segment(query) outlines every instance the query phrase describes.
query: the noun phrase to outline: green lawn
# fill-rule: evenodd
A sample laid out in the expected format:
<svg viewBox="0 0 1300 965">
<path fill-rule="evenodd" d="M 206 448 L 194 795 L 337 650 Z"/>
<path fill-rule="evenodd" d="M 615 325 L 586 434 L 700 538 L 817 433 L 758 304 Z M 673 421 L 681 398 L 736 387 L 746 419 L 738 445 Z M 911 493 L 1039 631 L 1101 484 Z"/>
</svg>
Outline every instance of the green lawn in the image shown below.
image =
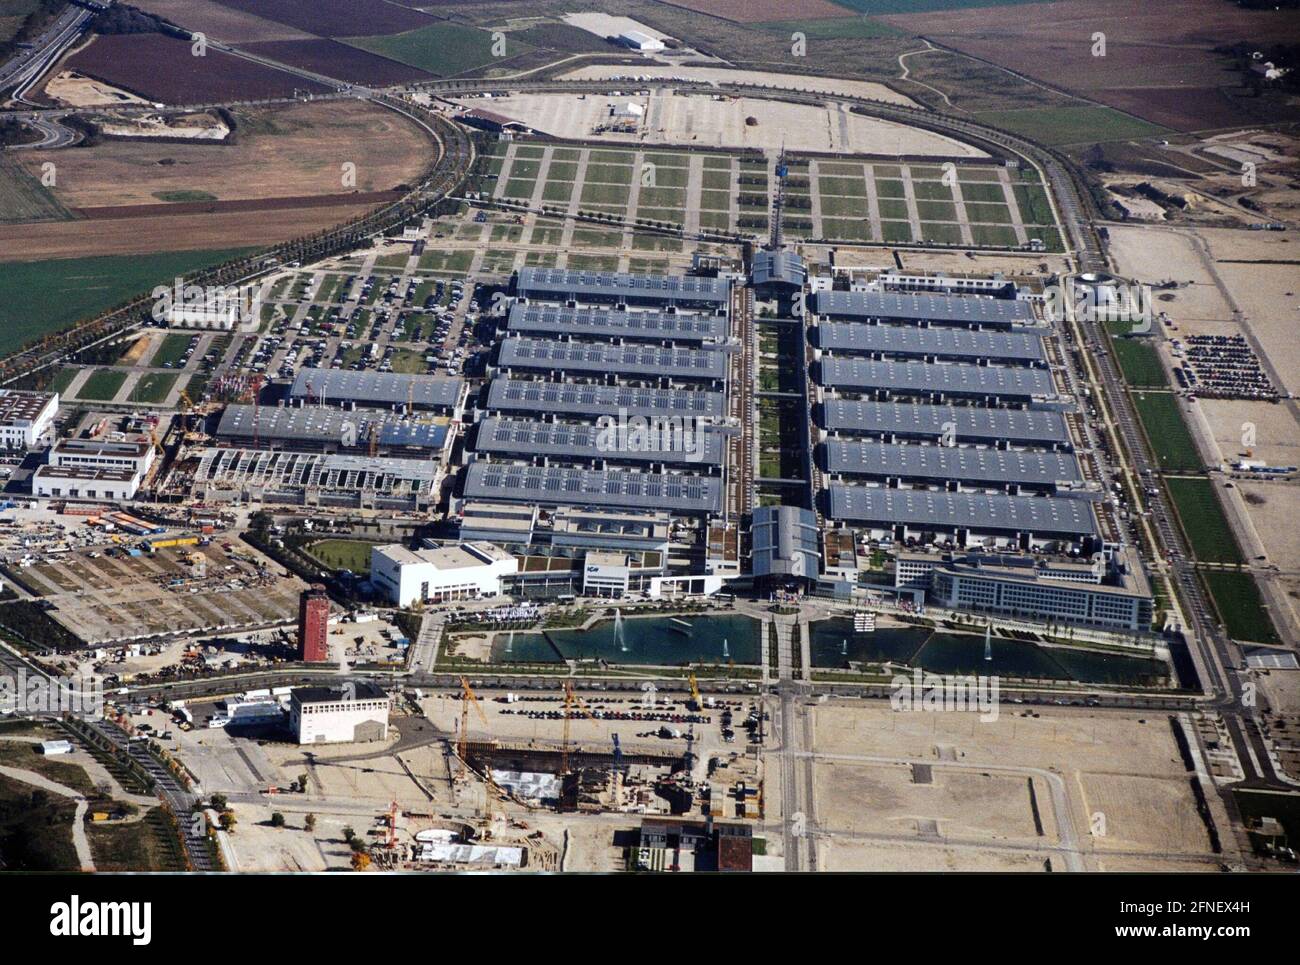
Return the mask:
<svg viewBox="0 0 1300 965">
<path fill-rule="evenodd" d="M 126 372 L 105 369 L 94 371 L 86 380 L 77 394 L 77 398 L 94 401 L 111 401 L 121 388 L 126 378 Z"/>
<path fill-rule="evenodd" d="M 1200 575 L 1229 634 L 1233 639 L 1264 643 L 1278 643 L 1279 639 L 1270 617 L 1265 607 L 1256 582 L 1250 573 L 1242 571 L 1216 571 L 1202 570 Z"/>
<path fill-rule="evenodd" d="M 1164 128 L 1107 107 L 1086 105 L 1074 107 L 1050 107 L 981 112 L 976 116 L 979 121 L 1030 137 L 1049 145 L 1120 140 L 1155 136 L 1168 131 Z"/>
<path fill-rule="evenodd" d="M 179 376 L 174 373 L 161 374 L 157 373 L 151 373 L 140 378 L 130 394 L 130 400 L 134 402 L 147 403 L 163 403 Z"/>
<path fill-rule="evenodd" d="M 153 357 L 149 362 L 149 367 L 176 367 L 181 360 L 191 340 L 189 335 L 175 333 L 166 335 Z"/>
<path fill-rule="evenodd" d="M 1202 462 L 1193 440 L 1178 409 L 1175 396 L 1168 392 L 1148 392 L 1144 393 L 1134 393 L 1133 398 L 1136 409 L 1161 468 L 1166 471 L 1195 471 L 1202 468 Z"/>
<path fill-rule="evenodd" d="M 1167 477 L 1165 483 L 1196 560 L 1204 562 L 1236 564 L 1244 561 L 1243 557 L 1210 481 L 1203 477 Z"/>
<path fill-rule="evenodd" d="M 1166 387 L 1168 382 L 1156 350 L 1148 340 L 1138 337 L 1116 337 L 1111 340 L 1124 377 L 1129 385 L 1140 388 L 1155 387 Z"/>
<path fill-rule="evenodd" d="M 324 565 L 336 570 L 347 569 L 355 573 L 370 573 L 371 547 L 382 544 L 358 540 L 328 539 L 310 544 L 306 549 L 310 555 Z"/>
<path fill-rule="evenodd" d="M 13 352 L 30 340 L 43 334 L 59 330 L 83 318 L 95 315 L 136 295 L 146 293 L 156 285 L 171 282 L 176 276 L 228 260 L 252 249 L 190 251 L 133 256 L 107 256 L 22 262 L 12 261 L 0 262 L 0 356 Z"/>
<path fill-rule="evenodd" d="M 532 51 L 532 47 L 506 34 L 504 57 L 494 57 L 492 36 L 489 32 L 465 25 L 448 22 L 441 22 L 415 30 L 392 35 L 348 38 L 345 42 L 357 47 L 406 64 L 439 76 L 450 76 L 470 71 L 490 63 L 504 61 Z"/>
</svg>

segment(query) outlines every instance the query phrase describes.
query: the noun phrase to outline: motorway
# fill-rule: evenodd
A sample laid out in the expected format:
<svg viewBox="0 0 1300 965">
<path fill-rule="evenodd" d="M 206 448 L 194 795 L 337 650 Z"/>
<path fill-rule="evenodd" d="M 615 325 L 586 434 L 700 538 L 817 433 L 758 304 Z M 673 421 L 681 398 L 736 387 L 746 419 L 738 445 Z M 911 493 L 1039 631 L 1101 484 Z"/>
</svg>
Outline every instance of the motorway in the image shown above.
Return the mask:
<svg viewBox="0 0 1300 965">
<path fill-rule="evenodd" d="M 84 7 L 69 6 L 41 35 L 31 42 L 33 46 L 21 50 L 0 66 L 0 90 L 13 89 L 12 97 L 17 103 L 32 104 L 24 96 L 54 62 L 75 43 L 94 14 Z"/>
</svg>

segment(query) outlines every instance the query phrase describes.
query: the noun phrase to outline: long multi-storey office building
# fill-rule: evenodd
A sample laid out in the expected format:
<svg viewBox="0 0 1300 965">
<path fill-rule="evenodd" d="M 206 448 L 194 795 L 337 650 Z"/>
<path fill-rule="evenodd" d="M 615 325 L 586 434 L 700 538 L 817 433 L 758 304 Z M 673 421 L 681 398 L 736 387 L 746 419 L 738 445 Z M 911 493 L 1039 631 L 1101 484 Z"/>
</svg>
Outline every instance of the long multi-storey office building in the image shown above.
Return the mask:
<svg viewBox="0 0 1300 965">
<path fill-rule="evenodd" d="M 1070 449 L 1072 443 L 1065 417 L 1059 411 L 1027 409 L 989 409 L 979 407 L 829 398 L 817 408 L 817 421 L 828 434 L 870 438 L 885 442 L 899 440 L 950 441 L 956 445 L 997 445 L 1053 449 Z"/>
<path fill-rule="evenodd" d="M 1082 542 L 1096 539 L 1097 523 L 1091 503 L 1085 498 L 907 490 L 835 483 L 829 487 L 828 516 L 834 520 L 860 526 L 881 536 L 897 539 L 943 535 L 955 537 L 958 544 L 965 544 L 972 536 L 988 536 L 1027 548 L 1047 542 Z"/>
<path fill-rule="evenodd" d="M 812 328 L 817 347 L 833 355 L 864 356 L 876 359 L 917 359 L 925 361 L 981 362 L 1008 365 L 1046 366 L 1047 356 L 1040 331 L 1022 329 L 991 331 L 881 324 L 868 324 L 826 321 Z"/>
<path fill-rule="evenodd" d="M 575 425 L 493 417 L 487 417 L 479 423 L 473 448 L 476 453 L 497 459 L 545 460 L 545 464 L 582 464 L 597 468 L 606 463 L 626 463 L 693 466 L 712 471 L 720 469 L 723 463 L 723 434 L 692 427 L 663 427 L 650 425 L 640 428 L 594 425 Z"/>
<path fill-rule="evenodd" d="M 879 361 L 830 357 L 819 361 L 820 382 L 823 386 L 864 394 L 874 394 L 881 397 L 906 396 L 938 401 L 950 398 L 964 398 L 984 401 L 1023 404 L 1050 399 L 1056 395 L 1051 373 L 1045 369 L 984 365 Z"/>
<path fill-rule="evenodd" d="M 489 384 L 485 406 L 489 412 L 504 414 L 527 414 L 534 417 L 594 420 L 602 416 L 617 417 L 621 414 L 631 417 L 687 418 L 717 422 L 725 417 L 725 397 L 721 392 L 706 390 L 648 388 L 597 384 L 519 380 L 498 377 Z"/>
<path fill-rule="evenodd" d="M 823 465 L 830 476 L 877 480 L 887 486 L 939 485 L 955 490 L 967 488 L 1016 492 L 1022 489 L 1049 492 L 1073 488 L 1082 484 L 1083 478 L 1078 461 L 1072 454 L 933 445 L 864 442 L 831 439 L 822 445 Z"/>
<path fill-rule="evenodd" d="M 705 517 L 722 511 L 723 479 L 716 477 L 684 474 L 509 465 L 477 462 L 466 468 L 464 499 L 515 502 L 531 504 L 667 511 L 676 515 Z"/>
<path fill-rule="evenodd" d="M 706 277 L 649 275 L 572 270 L 555 268 L 525 267 L 516 272 L 514 285 L 517 296 L 531 300 L 568 301 L 580 304 L 648 305 L 656 307 L 675 306 L 714 311 L 725 310 L 729 299 L 729 283 L 726 279 Z"/>
<path fill-rule="evenodd" d="M 944 325 L 986 329 L 1009 329 L 1015 326 L 1034 325 L 1038 323 L 1030 302 L 987 297 L 901 292 L 828 290 L 813 293 L 810 300 L 812 314 L 826 319 L 852 321 L 899 322 L 915 326 Z"/>
<path fill-rule="evenodd" d="M 728 336 L 728 318 L 724 315 L 652 310 L 632 311 L 590 307 L 571 307 L 563 305 L 517 301 L 511 306 L 506 327 L 511 334 L 539 337 L 556 337 L 619 340 L 687 345 L 715 345 L 725 342 Z"/>
<path fill-rule="evenodd" d="M 501 343 L 498 366 L 503 373 L 533 372 L 562 377 L 566 375 L 590 377 L 668 380 L 672 382 L 691 382 L 716 385 L 725 384 L 728 368 L 728 357 L 724 352 L 627 344 L 563 342 L 510 336 Z"/>
</svg>

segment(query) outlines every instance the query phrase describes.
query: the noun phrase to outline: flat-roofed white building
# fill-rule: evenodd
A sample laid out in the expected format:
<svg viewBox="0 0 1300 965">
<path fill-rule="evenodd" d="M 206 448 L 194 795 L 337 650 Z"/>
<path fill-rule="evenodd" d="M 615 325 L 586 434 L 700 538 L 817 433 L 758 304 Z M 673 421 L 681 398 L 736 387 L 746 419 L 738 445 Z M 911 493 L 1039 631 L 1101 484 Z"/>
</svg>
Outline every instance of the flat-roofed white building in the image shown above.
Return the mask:
<svg viewBox="0 0 1300 965">
<path fill-rule="evenodd" d="M 629 29 L 619 35 L 620 42 L 629 47 L 645 53 L 665 51 L 665 45 L 663 41 L 642 31 Z"/>
<path fill-rule="evenodd" d="M 156 459 L 156 451 L 150 442 L 118 442 L 94 439 L 67 439 L 58 441 L 50 450 L 48 464 L 37 469 L 32 478 L 33 494 L 39 497 L 90 500 L 124 500 L 133 499 Z"/>
<path fill-rule="evenodd" d="M 377 546 L 372 549 L 371 566 L 371 582 L 399 606 L 408 606 L 416 602 L 439 602 L 497 596 L 502 592 L 502 578 L 518 572 L 518 562 L 513 555 L 492 543 L 477 541 L 452 546 L 411 550 L 399 544 Z"/>
<path fill-rule="evenodd" d="M 167 325 L 171 328 L 225 331 L 235 331 L 241 327 L 247 319 L 244 309 L 237 299 L 218 298 L 199 303 L 185 303 L 173 304 L 168 307 L 164 319 Z"/>
<path fill-rule="evenodd" d="M 33 449 L 40 439 L 53 425 L 59 407 L 59 395 L 55 393 L 0 390 L 0 449 Z"/>
<path fill-rule="evenodd" d="M 340 743 L 381 741 L 387 739 L 390 698 L 379 688 L 366 682 L 350 682 L 342 686 L 294 688 L 290 694 L 290 726 L 298 744 Z"/>
<path fill-rule="evenodd" d="M 96 439 L 65 439 L 57 442 L 51 449 L 48 461 L 50 465 L 62 468 L 93 468 L 129 470 L 144 477 L 152 467 L 156 458 L 156 451 L 150 442 L 143 440 L 132 442 L 120 442 Z"/>
</svg>

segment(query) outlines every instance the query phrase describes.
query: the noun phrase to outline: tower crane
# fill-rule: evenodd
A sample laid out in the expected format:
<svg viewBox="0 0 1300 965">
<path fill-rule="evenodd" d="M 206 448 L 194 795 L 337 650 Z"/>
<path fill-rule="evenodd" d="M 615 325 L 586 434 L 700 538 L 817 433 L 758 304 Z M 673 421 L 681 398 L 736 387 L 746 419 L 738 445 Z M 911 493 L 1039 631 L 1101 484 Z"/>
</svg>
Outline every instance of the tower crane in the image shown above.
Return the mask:
<svg viewBox="0 0 1300 965">
<path fill-rule="evenodd" d="M 469 710 L 471 703 L 484 725 L 488 725 L 486 717 L 480 705 L 479 699 L 472 689 L 466 677 L 461 676 L 462 694 L 462 705 L 458 743 L 458 753 L 461 763 L 461 777 L 465 776 L 467 769 L 467 734 Z"/>
<path fill-rule="evenodd" d="M 571 681 L 566 681 L 564 688 L 564 699 L 563 732 L 561 774 L 567 774 L 569 770 L 569 753 L 571 734 L 571 722 L 575 711 L 595 723 L 596 719 L 590 712 L 582 700 L 575 692 Z"/>
<path fill-rule="evenodd" d="M 693 709 L 699 711 L 703 706 L 702 699 L 697 680 L 693 672 L 688 675 L 688 682 L 692 700 L 694 704 Z"/>
</svg>

